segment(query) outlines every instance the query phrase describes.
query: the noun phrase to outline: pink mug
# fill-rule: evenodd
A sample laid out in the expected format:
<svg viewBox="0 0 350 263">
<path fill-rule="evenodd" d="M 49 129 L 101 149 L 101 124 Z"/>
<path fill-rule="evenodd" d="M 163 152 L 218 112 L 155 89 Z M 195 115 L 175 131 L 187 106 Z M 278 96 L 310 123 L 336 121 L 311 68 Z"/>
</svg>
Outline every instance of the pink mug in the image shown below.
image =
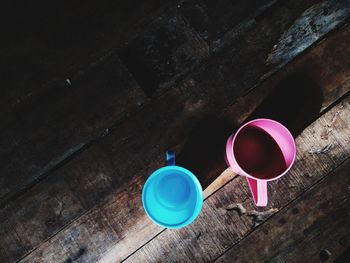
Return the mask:
<svg viewBox="0 0 350 263">
<path fill-rule="evenodd" d="M 250 189 L 256 206 L 266 206 L 268 201 L 267 182 L 278 179 L 287 173 L 292 166 L 294 162 L 296 154 L 296 148 L 294 139 L 288 129 L 281 124 L 271 119 L 256 119 L 246 123 L 238 129 L 238 131 L 229 137 L 226 144 L 226 163 L 238 174 L 246 177 Z"/>
</svg>

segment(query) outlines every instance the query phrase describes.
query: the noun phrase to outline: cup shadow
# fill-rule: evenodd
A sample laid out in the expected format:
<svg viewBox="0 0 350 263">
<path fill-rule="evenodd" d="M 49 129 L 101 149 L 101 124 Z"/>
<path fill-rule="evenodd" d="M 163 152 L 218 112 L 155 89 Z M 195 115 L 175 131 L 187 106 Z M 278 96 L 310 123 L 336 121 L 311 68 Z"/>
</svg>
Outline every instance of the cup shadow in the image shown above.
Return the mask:
<svg viewBox="0 0 350 263">
<path fill-rule="evenodd" d="M 191 132 L 181 152 L 177 155 L 177 159 L 176 161 L 177 165 L 182 166 L 188 169 L 196 175 L 204 189 L 210 185 L 227 166 L 224 161 L 225 147 L 227 139 L 231 133 L 238 129 L 234 125 L 227 120 L 223 118 L 212 116 L 208 116 L 200 121 Z"/>
<path fill-rule="evenodd" d="M 323 97 L 322 90 L 315 80 L 306 74 L 298 73 L 290 75 L 280 81 L 276 87 L 267 97 L 251 114 L 246 121 L 258 118 L 267 118 L 275 120 L 281 123 L 290 130 L 294 137 L 297 137 L 308 124 L 318 117 L 322 105 Z"/>
<path fill-rule="evenodd" d="M 243 123 L 258 118 L 267 118 L 275 120 L 281 123 L 289 129 L 294 137 L 297 137 L 313 120 L 317 118 L 322 104 L 323 98 L 322 90 L 315 80 L 306 74 L 300 73 L 296 73 L 288 76 L 281 80 L 271 92 Z M 191 132 L 182 150 L 177 157 L 177 164 L 186 168 L 193 172 L 197 177 L 205 190 L 227 167 L 224 159 L 225 153 L 225 147 L 228 137 L 238 129 L 233 123 L 222 117 L 211 116 L 205 118 L 198 122 Z"/>
</svg>

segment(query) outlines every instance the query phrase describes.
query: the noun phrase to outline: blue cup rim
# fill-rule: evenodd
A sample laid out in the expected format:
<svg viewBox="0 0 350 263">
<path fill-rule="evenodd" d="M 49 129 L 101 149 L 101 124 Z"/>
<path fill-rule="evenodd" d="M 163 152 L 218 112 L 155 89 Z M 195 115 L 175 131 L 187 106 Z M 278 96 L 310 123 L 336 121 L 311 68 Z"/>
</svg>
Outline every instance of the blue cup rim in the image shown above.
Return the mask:
<svg viewBox="0 0 350 263">
<path fill-rule="evenodd" d="M 202 208 L 204 198 L 203 193 L 202 187 L 199 181 L 195 175 L 190 171 L 183 167 L 175 165 L 165 166 L 154 171 L 148 178 L 142 189 L 142 202 L 144 209 L 146 213 L 151 219 L 153 221 L 157 224 L 163 227 L 167 228 L 176 229 L 181 228 L 188 225 L 194 221 L 199 214 Z M 145 201 L 146 191 L 152 178 L 156 177 L 161 173 L 165 171 L 170 169 L 179 171 L 187 175 L 191 180 L 194 184 L 196 191 L 196 203 L 195 208 L 191 216 L 184 221 L 179 224 L 166 224 L 163 222 L 161 222 L 154 217 L 147 206 L 147 202 Z"/>
</svg>

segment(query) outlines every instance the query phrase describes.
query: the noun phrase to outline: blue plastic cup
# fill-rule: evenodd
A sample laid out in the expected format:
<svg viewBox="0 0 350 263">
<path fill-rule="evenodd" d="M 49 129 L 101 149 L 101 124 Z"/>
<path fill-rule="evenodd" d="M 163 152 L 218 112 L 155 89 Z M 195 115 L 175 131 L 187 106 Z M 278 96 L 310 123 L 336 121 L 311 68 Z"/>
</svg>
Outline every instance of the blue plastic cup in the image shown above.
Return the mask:
<svg viewBox="0 0 350 263">
<path fill-rule="evenodd" d="M 203 204 L 203 192 L 200 183 L 194 174 L 185 168 L 175 165 L 175 154 L 172 152 L 166 152 L 168 166 L 163 167 L 153 172 L 147 180 L 143 188 L 142 195 L 142 201 L 144 209 L 149 217 L 160 226 L 168 228 L 181 228 L 193 222 L 200 212 Z"/>
</svg>

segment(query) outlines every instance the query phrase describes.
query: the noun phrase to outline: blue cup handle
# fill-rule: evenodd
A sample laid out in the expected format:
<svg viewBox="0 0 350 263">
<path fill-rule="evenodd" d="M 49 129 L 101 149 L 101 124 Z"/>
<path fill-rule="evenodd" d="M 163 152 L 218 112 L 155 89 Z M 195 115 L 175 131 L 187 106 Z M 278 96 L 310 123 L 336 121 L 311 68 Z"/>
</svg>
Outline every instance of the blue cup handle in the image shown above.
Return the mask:
<svg viewBox="0 0 350 263">
<path fill-rule="evenodd" d="M 170 166 L 175 166 L 175 152 L 171 151 L 167 151 L 166 153 L 166 157 L 167 165 Z"/>
</svg>

